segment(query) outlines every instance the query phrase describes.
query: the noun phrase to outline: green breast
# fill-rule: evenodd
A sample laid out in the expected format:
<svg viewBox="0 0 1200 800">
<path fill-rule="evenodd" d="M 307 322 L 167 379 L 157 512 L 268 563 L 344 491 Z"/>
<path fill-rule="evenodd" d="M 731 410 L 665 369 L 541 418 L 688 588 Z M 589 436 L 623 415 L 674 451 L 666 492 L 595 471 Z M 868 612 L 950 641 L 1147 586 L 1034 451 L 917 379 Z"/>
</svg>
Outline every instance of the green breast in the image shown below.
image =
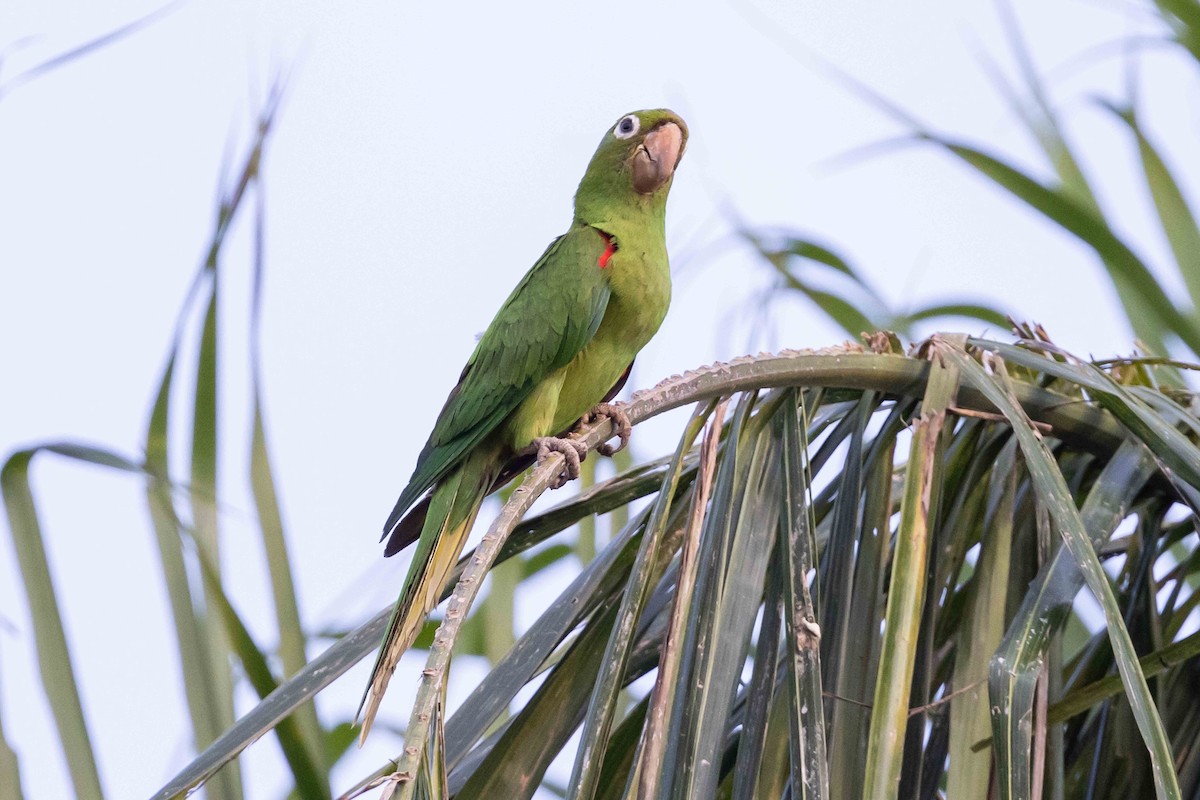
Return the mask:
<svg viewBox="0 0 1200 800">
<path fill-rule="evenodd" d="M 609 263 L 612 295 L 600 326 L 589 344 L 566 368 L 552 427 L 554 432 L 563 430 L 601 401 L 660 327 L 669 307 L 671 290 L 670 273 L 665 247 L 660 239 L 656 242 L 621 241 L 619 250 Z"/>
</svg>

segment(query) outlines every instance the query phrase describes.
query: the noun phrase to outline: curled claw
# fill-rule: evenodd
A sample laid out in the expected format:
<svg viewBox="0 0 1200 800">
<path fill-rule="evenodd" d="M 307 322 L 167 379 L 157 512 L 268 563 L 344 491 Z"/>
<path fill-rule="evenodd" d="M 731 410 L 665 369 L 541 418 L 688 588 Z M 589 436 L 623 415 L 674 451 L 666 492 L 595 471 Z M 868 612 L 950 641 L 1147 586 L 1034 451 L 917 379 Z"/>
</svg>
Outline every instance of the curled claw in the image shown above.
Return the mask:
<svg viewBox="0 0 1200 800">
<path fill-rule="evenodd" d="M 630 419 L 622 406 L 617 404 L 600 403 L 582 417 L 583 424 L 589 424 L 601 418 L 608 418 L 613 424 L 613 435 L 619 437 L 620 443 L 615 446 L 606 443 L 598 445 L 596 450 L 603 455 L 610 457 L 626 447 L 631 437 L 632 427 Z"/>
<path fill-rule="evenodd" d="M 564 455 L 565 465 L 563 470 L 556 478 L 549 488 L 554 489 L 560 488 L 568 482 L 579 477 L 581 468 L 581 460 L 587 456 L 588 449 L 586 444 L 578 440 L 555 437 L 538 437 L 522 452 L 526 454 L 534 454 L 539 465 L 555 451 Z"/>
</svg>

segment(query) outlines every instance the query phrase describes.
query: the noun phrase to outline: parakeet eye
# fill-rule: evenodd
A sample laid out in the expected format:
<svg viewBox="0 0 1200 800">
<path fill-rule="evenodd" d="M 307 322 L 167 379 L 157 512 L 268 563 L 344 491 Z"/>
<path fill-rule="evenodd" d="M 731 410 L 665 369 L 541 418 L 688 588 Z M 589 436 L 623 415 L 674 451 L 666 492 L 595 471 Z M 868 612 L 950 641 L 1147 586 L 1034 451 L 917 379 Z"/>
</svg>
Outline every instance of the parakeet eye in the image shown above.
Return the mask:
<svg viewBox="0 0 1200 800">
<path fill-rule="evenodd" d="M 640 125 L 640 119 L 633 113 L 622 118 L 617 124 L 614 130 L 614 135 L 620 139 L 628 139 L 638 132 Z"/>
</svg>

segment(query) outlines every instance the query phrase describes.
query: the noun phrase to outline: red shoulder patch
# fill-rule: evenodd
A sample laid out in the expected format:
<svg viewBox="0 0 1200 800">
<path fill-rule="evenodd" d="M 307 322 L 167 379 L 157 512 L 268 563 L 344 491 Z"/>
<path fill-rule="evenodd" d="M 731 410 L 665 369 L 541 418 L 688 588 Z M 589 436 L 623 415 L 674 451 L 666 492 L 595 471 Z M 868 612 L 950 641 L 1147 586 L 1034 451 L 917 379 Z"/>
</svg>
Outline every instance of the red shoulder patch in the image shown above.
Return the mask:
<svg viewBox="0 0 1200 800">
<path fill-rule="evenodd" d="M 618 249 L 615 241 L 612 236 L 601 230 L 596 229 L 605 242 L 606 246 L 605 250 L 598 259 L 598 266 L 602 269 L 607 267 L 611 258 Z"/>
</svg>

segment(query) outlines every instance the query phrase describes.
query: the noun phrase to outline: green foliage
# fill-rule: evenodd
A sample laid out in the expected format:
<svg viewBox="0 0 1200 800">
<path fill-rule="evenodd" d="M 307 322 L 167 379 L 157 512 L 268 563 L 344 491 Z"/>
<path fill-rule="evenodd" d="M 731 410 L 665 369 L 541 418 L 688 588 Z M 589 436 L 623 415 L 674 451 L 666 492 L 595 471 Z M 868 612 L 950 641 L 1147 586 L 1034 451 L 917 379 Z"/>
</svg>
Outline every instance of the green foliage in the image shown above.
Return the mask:
<svg viewBox="0 0 1200 800">
<path fill-rule="evenodd" d="M 933 340 L 919 356 L 857 352 L 790 353 L 704 368 L 641 394 L 628 408 L 635 423 L 680 404 L 699 403 L 675 456 L 600 483 L 584 496 L 521 523 L 517 521 L 561 465 L 552 459 L 530 475 L 462 567 L 478 571 L 541 542 L 633 486 L 657 498 L 599 553 L 439 730 L 436 710 L 452 639 L 479 584 L 477 573 L 460 582 L 429 661 L 409 730 L 412 763 L 380 774 L 428 775 L 421 749 L 446 768 L 447 789 L 456 797 L 531 796 L 548 766 L 583 724 L 570 797 L 597 797 L 617 780 L 648 797 L 775 796 L 790 779 L 810 797 L 925 797 L 942 785 L 985 787 L 991 759 L 1005 797 L 1032 797 L 1035 785 L 1072 798 L 1096 762 L 1111 796 L 1175 796 L 1196 791 L 1198 776 L 1161 768 L 1189 754 L 1198 711 L 1188 702 L 1194 644 L 1171 645 L 1162 632 L 1139 646 L 1162 651 L 1162 659 L 1137 658 L 1129 631 L 1174 631 L 1195 606 L 1198 559 L 1176 560 L 1177 545 L 1195 521 L 1179 495 L 1200 489 L 1200 474 L 1165 467 L 1167 447 L 1178 464 L 1195 464 L 1200 452 L 1189 437 L 1156 440 L 1182 410 L 1160 394 L 1130 391 L 1141 372 L 1064 363 L 1044 342 L 1016 346 L 962 338 Z M 265 703 L 159 796 L 171 798 L 211 773 L 277 719 L 374 648 L 381 618 L 340 641 L 283 688 L 292 706 Z M 1074 597 L 1084 582 L 1106 611 L 1107 625 L 1089 639 L 1064 637 Z M 980 741 L 955 740 L 950 724 L 982 714 L 993 722 Z M 1138 600 L 1170 582 L 1174 599 L 1161 611 Z M 614 690 L 654 674 L 654 688 L 637 690 L 632 707 Z M 1119 398 L 1107 412 L 1083 400 L 1102 390 Z M 579 434 L 593 444 L 607 434 L 607 422 Z M 712 397 L 741 395 L 731 416 Z M 1115 666 L 1122 688 L 1094 682 Z M 515 699 L 539 674 L 546 677 L 527 701 Z M 1119 424 L 1121 418 L 1143 420 L 1145 437 Z M 1049 714 L 1058 714 L 1060 736 L 1047 736 Z M 706 418 L 710 429 L 699 447 L 692 444 Z M 1096 747 L 1117 749 L 1094 763 Z M 394 786 L 420 790 L 419 780 Z M 839 742 L 870 743 L 835 750 Z"/>
</svg>

